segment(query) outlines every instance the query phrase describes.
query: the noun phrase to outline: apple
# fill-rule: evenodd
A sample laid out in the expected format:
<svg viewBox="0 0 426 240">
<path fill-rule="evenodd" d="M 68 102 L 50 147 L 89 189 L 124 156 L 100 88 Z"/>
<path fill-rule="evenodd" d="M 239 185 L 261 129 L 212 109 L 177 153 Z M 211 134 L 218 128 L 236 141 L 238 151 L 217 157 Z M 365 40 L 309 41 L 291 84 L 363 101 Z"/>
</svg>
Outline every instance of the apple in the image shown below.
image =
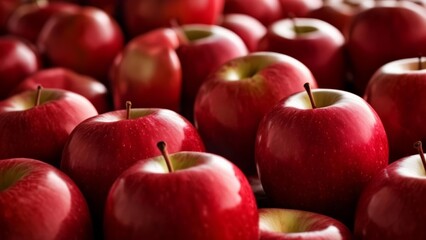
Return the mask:
<svg viewBox="0 0 426 240">
<path fill-rule="evenodd" d="M 267 27 L 272 23 L 282 18 L 281 8 L 279 0 L 253 0 L 249 1 L 245 0 L 225 0 L 225 4 L 223 12 L 226 14 L 231 13 L 237 13 L 249 15 L 258 20 Z"/>
<path fill-rule="evenodd" d="M 339 0 L 335 1 L 327 1 L 320 7 L 309 11 L 306 17 L 311 18 L 319 19 L 329 23 L 335 27 L 344 35 L 345 39 L 347 39 L 349 34 L 350 27 L 352 20 L 356 15 L 362 11 L 373 6 L 375 2 L 374 0 Z"/>
<path fill-rule="evenodd" d="M 77 93 L 88 99 L 92 103 L 99 113 L 107 112 L 110 108 L 109 105 L 107 88 L 100 82 L 88 76 L 82 75 L 68 69 L 59 67 L 53 67 L 55 68 L 44 69 L 37 72 L 23 80 L 13 91 L 15 94 L 27 90 L 36 89 L 40 85 L 46 88 L 59 88 Z"/>
<path fill-rule="evenodd" d="M 310 11 L 312 11 L 321 7 L 322 7 L 325 1 L 323 0 L 279 0 L 280 5 L 282 10 L 282 18 L 286 18 L 292 15 L 296 17 L 306 17 Z"/>
<path fill-rule="evenodd" d="M 2 147 L 0 149 L 0 159 L 20 157 L 32 158 L 44 161 L 53 165 L 58 166 L 60 161 L 63 148 L 65 143 L 74 127 L 82 121 L 97 114 L 96 110 L 88 100 L 80 95 L 68 91 L 56 89 L 41 89 L 40 87 L 36 90 L 23 92 L 0 101 L 0 142 Z"/>
<path fill-rule="evenodd" d="M 320 87 L 325 88 L 344 89 L 345 70 L 344 47 L 345 40 L 340 31 L 328 23 L 321 20 L 309 18 L 292 18 L 290 19 L 283 19 L 274 23 L 269 27 L 267 32 L 260 42 L 258 47 L 260 51 L 270 51 L 282 53 L 294 57 L 306 65 L 311 71 L 318 83 Z"/>
<path fill-rule="evenodd" d="M 140 239 L 161 240 L 165 239 L 186 240 L 255 240 L 259 239 L 258 216 L 255 200 L 249 184 L 243 173 L 234 165 L 220 156 L 207 153 L 193 152 L 178 152 L 169 156 L 166 151 L 164 142 L 160 142 L 159 147 L 164 157 L 150 158 L 136 163 L 117 178 L 109 192 L 105 210 L 104 229 L 105 240 L 124 239 Z"/>
<path fill-rule="evenodd" d="M 208 25 L 216 23 L 217 19 L 223 8 L 224 0 L 198 0 L 194 1 L 182 0 L 164 0 L 160 1 L 156 0 L 131 0 L 127 1 L 123 1 L 122 13 L 124 25 L 127 32 L 132 38 L 138 35 L 158 28 L 170 26 L 170 22 L 174 20 L 182 25 L 191 24 L 208 24 Z"/>
<path fill-rule="evenodd" d="M 405 157 L 395 161 L 374 177 L 363 193 L 359 201 L 356 216 L 354 232 L 357 239 L 380 239 L 384 240 L 391 239 L 403 239 L 418 240 L 426 238 L 426 231 L 422 223 L 426 209 L 423 203 L 426 195 L 426 188 L 425 161 L 423 151 L 421 147 L 421 142 L 417 142 L 415 147 L 419 148 L 419 154 Z"/>
<path fill-rule="evenodd" d="M 46 240 L 65 239 L 72 239 L 89 240 L 93 239 L 93 231 L 89 211 L 83 195 L 69 177 L 50 165 L 34 159 L 15 158 L 0 160 L 0 239 L 42 239 Z"/>
<path fill-rule="evenodd" d="M 426 46 L 424 43 L 426 40 L 426 12 L 424 7 L 408 1 L 377 1 L 374 7 L 365 10 L 358 14 L 353 20 L 348 40 L 348 48 L 354 76 L 355 92 L 361 95 L 364 94 L 365 88 L 375 71 L 385 64 L 392 61 L 404 58 L 416 57 L 426 52 Z"/>
<path fill-rule="evenodd" d="M 394 161 L 400 158 L 414 154 L 413 147 L 407 146 L 407 142 L 413 142 L 419 139 L 426 140 L 426 127 L 424 127 L 423 120 L 426 116 L 426 111 L 421 106 L 426 100 L 422 91 L 423 87 L 426 87 L 426 62 L 419 58 L 409 58 L 393 61 L 387 64 L 378 69 L 371 79 L 366 89 L 364 97 L 369 104 L 373 107 L 381 119 L 387 133 L 390 150 L 390 160 Z"/>
<path fill-rule="evenodd" d="M 159 141 L 168 141 L 170 152 L 185 151 L 204 151 L 204 146 L 195 128 L 184 118 L 171 110 L 147 108 L 131 109 L 131 105 L 128 101 L 127 110 L 119 110 L 102 114 L 88 119 L 77 126 L 69 137 L 63 152 L 61 164 L 61 169 L 71 177 L 80 188 L 87 200 L 95 221 L 96 228 L 101 224 L 105 201 L 111 186 L 118 176 L 137 161 L 159 155 L 158 149 L 154 145 Z"/>
<path fill-rule="evenodd" d="M 262 209 L 259 209 L 259 218 L 260 240 L 289 240 L 293 239 L 304 240 L 318 240 L 322 239 L 333 240 L 348 240 L 352 239 L 351 233 L 345 225 L 339 221 L 330 217 L 317 213 L 291 209 L 266 208 Z"/>
<path fill-rule="evenodd" d="M 256 141 L 255 152 L 258 171 L 262 185 L 269 198 L 279 207 L 297 209 L 321 213 L 340 220 L 349 226 L 352 222 L 358 198 L 366 184 L 381 170 L 388 165 L 388 144 L 384 127 L 374 110 L 361 98 L 351 93 L 339 90 L 327 89 L 315 89 L 311 91 L 305 83 L 308 94 L 304 92 L 297 93 L 279 102 L 263 119 L 259 125 Z"/>
<path fill-rule="evenodd" d="M 227 14 L 223 15 L 219 22 L 219 25 L 228 29 L 236 33 L 244 42 L 249 52 L 253 52 L 257 50 L 258 43 L 265 34 L 266 30 L 265 26 L 256 19 L 246 14 L 241 14 L 236 13 L 232 14 Z"/>
<path fill-rule="evenodd" d="M 117 110 L 129 100 L 137 107 L 149 108 L 154 107 L 170 109 L 176 111 L 180 110 L 187 119 L 192 120 L 193 116 L 193 106 L 197 91 L 206 77 L 222 64 L 231 59 L 247 54 L 247 49 L 242 41 L 235 33 L 222 27 L 196 24 L 192 24 L 179 27 L 158 29 L 142 35 L 129 42 L 123 51 L 116 59 L 111 72 L 111 83 L 114 101 L 114 106 Z M 142 64 L 146 68 L 140 68 Z"/>
<path fill-rule="evenodd" d="M 87 75 L 99 80 L 106 84 L 108 73 L 115 57 L 121 50 L 123 46 L 123 35 L 119 26 L 116 21 L 103 11 L 93 7 L 82 7 L 79 11 L 57 15 L 49 20 L 43 28 L 39 36 L 37 44 L 39 48 L 52 66 L 56 66 L 69 68 L 81 74 Z"/>
<path fill-rule="evenodd" d="M 36 50 L 24 41 L 16 37 L 10 36 L 1 36 L 0 39 L 0 100 L 6 98 L 16 86 L 28 76 L 35 72 L 41 68 L 41 63 L 40 58 Z"/>
<path fill-rule="evenodd" d="M 107 13 L 111 16 L 115 18 L 119 17 L 116 15 L 119 14 L 119 9 L 121 9 L 121 7 L 122 1 L 116 0 L 81 0 L 83 3 L 83 5 L 87 5 L 96 7 L 101 9 Z"/>
<path fill-rule="evenodd" d="M 15 9 L 21 4 L 21 0 L 4 0 L 0 1 L 0 35 L 4 34 L 7 32 L 6 27 L 8 19 Z"/>
<path fill-rule="evenodd" d="M 248 177 L 256 174 L 254 155 L 255 138 L 258 125 L 263 116 L 277 103 L 283 98 L 297 92 L 303 91 L 303 84 L 308 81 L 315 87 L 316 82 L 311 73 L 302 63 L 291 57 L 281 54 L 269 52 L 258 52 L 234 59 L 223 65 L 207 78 L 198 93 L 194 108 L 195 124 L 206 146 L 208 151 L 223 156 L 238 166 Z"/>
<path fill-rule="evenodd" d="M 36 44 L 40 32 L 43 27 L 48 20 L 55 15 L 68 12 L 74 12 L 78 11 L 79 7 L 77 5 L 68 3 L 61 2 L 55 3 L 50 3 L 45 0 L 35 0 L 21 5 L 13 11 L 7 22 L 7 31 L 11 34 L 24 38 L 35 44 Z"/>
</svg>

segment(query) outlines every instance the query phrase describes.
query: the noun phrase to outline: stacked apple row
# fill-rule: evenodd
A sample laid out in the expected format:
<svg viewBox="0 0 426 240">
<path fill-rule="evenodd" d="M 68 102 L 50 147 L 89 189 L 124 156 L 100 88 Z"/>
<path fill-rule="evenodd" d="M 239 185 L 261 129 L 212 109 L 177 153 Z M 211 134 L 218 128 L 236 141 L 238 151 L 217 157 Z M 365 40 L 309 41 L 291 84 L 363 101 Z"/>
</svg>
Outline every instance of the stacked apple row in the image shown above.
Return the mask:
<svg viewBox="0 0 426 240">
<path fill-rule="evenodd" d="M 424 102 L 421 91 L 424 72 L 422 59 L 408 59 L 384 64 L 396 59 L 416 56 L 423 51 L 423 26 L 426 22 L 426 11 L 419 5 L 405 1 L 362 2 L 354 7 L 350 20 L 340 30 L 320 20 L 300 18 L 265 20 L 253 13 L 224 15 L 221 25 L 236 32 L 215 25 L 185 24 L 189 22 L 210 23 L 188 18 L 200 16 L 215 19 L 223 5 L 223 1 L 205 1 L 214 13 L 204 14 L 194 6 L 165 3 L 156 3 L 169 11 L 185 8 L 186 14 L 144 25 L 133 19 L 133 28 L 140 24 L 145 29 L 131 30 L 130 21 L 113 14 L 118 21 L 100 9 L 62 3 L 32 3 L 17 7 L 7 22 L 9 32 L 25 38 L 34 45 L 16 37 L 0 37 L 0 48 L 5 56 L 0 92 L 0 143 L 0 159 L 29 157 L 54 165 L 26 159 L 5 160 L 0 184 L 12 205 L 3 208 L 0 238 L 38 236 L 43 239 L 64 238 L 91 239 L 93 234 L 92 219 L 96 235 L 105 234 L 106 239 L 148 238 L 153 239 L 260 239 L 269 239 L 286 238 L 285 234 L 276 232 L 328 229 L 323 233 L 327 239 L 351 238 L 348 229 L 336 220 L 314 214 L 277 210 L 260 210 L 260 225 L 254 197 L 246 178 L 258 175 L 268 199 L 266 206 L 299 209 L 321 213 L 343 221 L 360 238 L 367 239 L 394 239 L 411 235 L 413 239 L 425 239 L 425 234 L 414 211 L 420 207 L 422 177 L 424 173 L 423 155 L 418 143 L 420 155 L 408 157 L 388 166 L 388 160 L 394 161 L 414 153 L 413 142 L 423 139 L 422 109 L 415 104 Z M 318 4 L 315 10 L 302 13 L 282 7 L 295 1 L 275 1 L 291 16 L 320 14 L 325 9 L 341 10 L 335 6 L 348 6 L 345 2 Z M 37 201 L 24 210 L 15 210 L 25 198 L 5 190 L 17 189 L 20 184 L 33 191 Z M 245 12 L 242 1 L 227 0 L 224 12 Z M 354 88 L 348 87 L 344 48 L 349 50 Z M 43 180 L 30 186 L 34 167 Z M 412 225 L 410 229 L 390 228 L 402 223 Z M 37 216 L 32 223 L 22 220 L 25 215 Z M 122 9 L 142 9 L 124 2 Z M 262 3 L 268 4 L 274 1 L 259 1 L 259 7 L 246 10 L 261 10 Z M 151 12 L 144 1 L 132 1 Z M 127 42 L 118 23 L 124 21 Z M 53 209 L 62 209 L 41 219 L 42 212 L 49 213 Z M 364 96 L 364 99 L 346 91 L 325 88 L 350 90 Z M 107 88 L 111 90 L 113 107 L 109 104 Z M 390 22 L 395 26 L 384 28 L 381 24 Z M 21 35 L 13 26 L 25 33 L 33 32 L 27 36 Z M 305 218 L 318 219 L 297 224 Z M 24 21 L 27 13 L 36 14 Z M 53 196 L 40 200 L 40 195 Z M 31 25 L 19 25 L 19 20 Z M 39 188 L 52 189 L 44 193 Z M 6 67 L 19 62 L 20 66 Z M 59 167 L 67 176 L 53 167 Z M 166 153 L 165 144 L 172 154 Z M 71 92 L 51 88 L 63 88 Z"/>
</svg>

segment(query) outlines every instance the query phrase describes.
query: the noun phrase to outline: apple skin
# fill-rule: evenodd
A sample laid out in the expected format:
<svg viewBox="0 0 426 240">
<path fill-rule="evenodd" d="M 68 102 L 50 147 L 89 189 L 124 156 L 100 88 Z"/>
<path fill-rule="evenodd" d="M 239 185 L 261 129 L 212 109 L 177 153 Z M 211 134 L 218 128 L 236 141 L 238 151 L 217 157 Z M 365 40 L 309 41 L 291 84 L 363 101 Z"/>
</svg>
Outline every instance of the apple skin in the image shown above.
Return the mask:
<svg viewBox="0 0 426 240">
<path fill-rule="evenodd" d="M 0 102 L 0 141 L 2 146 L 0 149 L 0 159 L 5 158 L 24 157 L 37 159 L 58 166 L 60 161 L 62 152 L 64 145 L 67 140 L 69 135 L 76 125 L 88 118 L 97 115 L 97 111 L 89 101 L 80 95 L 68 91 L 56 89 L 42 89 L 41 94 L 40 105 L 34 106 L 36 95 L 36 91 L 26 91 L 10 97 Z"/>
<path fill-rule="evenodd" d="M 224 8 L 223 13 L 227 14 L 232 13 L 236 13 L 245 14 L 251 16 L 260 21 L 263 25 L 268 26 L 272 23 L 278 20 L 282 17 L 281 8 L 279 0 L 249 0 L 251 1 L 243 0 L 225 0 L 225 4 Z"/>
<path fill-rule="evenodd" d="M 306 17 L 309 12 L 313 10 L 317 9 L 321 7 L 325 1 L 321 0 L 278 0 L 280 4 L 282 11 L 282 18 L 286 18 L 290 16 L 291 14 L 296 17 Z"/>
<path fill-rule="evenodd" d="M 173 19 L 179 24 L 183 25 L 190 24 L 215 24 L 223 8 L 224 0 L 166 0 L 162 1 L 154 0 L 129 0 L 127 1 L 123 1 L 123 8 L 122 12 L 125 28 L 128 34 L 132 37 L 162 27 L 169 27 Z"/>
<path fill-rule="evenodd" d="M 354 77 L 355 91 L 360 95 L 364 94 L 365 88 L 375 71 L 385 64 L 392 61 L 405 58 L 416 57 L 420 54 L 426 52 L 426 46 L 424 43 L 426 40 L 426 12 L 423 7 L 408 1 L 377 1 L 375 6 L 359 13 L 353 20 L 347 44 Z"/>
<path fill-rule="evenodd" d="M 258 43 L 265 34 L 266 30 L 265 26 L 256 19 L 246 14 L 241 14 L 236 13 L 232 14 L 227 14 L 223 15 L 219 22 L 219 25 L 228 29 L 232 31 L 238 35 L 242 39 L 246 46 L 249 52 L 253 52 L 257 50 Z"/>
<path fill-rule="evenodd" d="M 344 224 L 337 220 L 321 214 L 299 210 L 289 209 L 266 208 L 264 209 L 259 209 L 259 218 L 260 240 L 338 240 L 348 240 L 352 239 L 352 235 L 348 228 Z"/>
<path fill-rule="evenodd" d="M 7 23 L 8 19 L 13 12 L 22 2 L 21 0 L 2 0 L 4 1 L 0 1 L 0 35 L 2 35 L 6 33 L 7 31 Z"/>
<path fill-rule="evenodd" d="M 116 21 L 103 11 L 93 7 L 83 7 L 78 11 L 73 13 L 69 13 L 57 15 L 49 20 L 42 29 L 37 42 L 38 48 L 52 66 L 64 67 L 95 78 L 106 84 L 108 73 L 114 59 L 123 47 L 124 38 L 120 28 Z"/>
<path fill-rule="evenodd" d="M 373 178 L 362 194 L 359 201 L 357 211 L 354 232 L 356 238 L 365 240 L 374 239 L 392 240 L 397 239 L 406 239 L 415 240 L 426 239 L 426 233 L 423 222 L 426 209 L 424 202 L 426 194 L 426 181 L 425 172 L 419 154 L 405 157 L 391 164 Z"/>
<path fill-rule="evenodd" d="M 86 120 L 77 126 L 68 139 L 62 155 L 61 169 L 71 177 L 80 188 L 87 200 L 92 213 L 95 219 L 95 225 L 101 222 L 104 205 L 109 189 L 117 177 L 125 170 L 139 160 L 156 156 L 160 154 L 155 146 L 157 142 L 164 141 L 168 143 L 168 148 L 171 153 L 179 151 L 204 151 L 204 146 L 195 128 L 188 121 L 178 114 L 170 110 L 162 109 L 131 109 L 131 119 L 126 119 L 126 110 L 119 110 L 102 114 Z"/>
<path fill-rule="evenodd" d="M 313 89 L 312 93 L 317 103 L 317 109 L 312 109 L 306 92 L 297 93 L 277 104 L 270 112 L 266 114 L 259 126 L 255 150 L 257 166 L 261 182 L 268 197 L 279 207 L 297 209 L 321 213 L 338 219 L 349 225 L 352 222 L 358 198 L 368 181 L 388 164 L 388 144 L 384 128 L 379 118 L 372 108 L 361 98 L 349 92 L 329 89 Z"/>
<path fill-rule="evenodd" d="M 83 196 L 77 187 L 70 178 L 52 166 L 37 160 L 22 158 L 16 158 L 12 159 L 4 159 L 0 161 L 0 180 L 1 184 L 0 199 L 0 239 L 26 239 L 30 240 L 35 239 L 53 240 L 60 239 L 74 239 L 89 240 L 93 239 L 93 233 L 89 211 L 87 205 Z"/>
<path fill-rule="evenodd" d="M 7 22 L 7 31 L 11 34 L 24 38 L 35 44 L 37 43 L 38 36 L 46 22 L 52 17 L 57 14 L 60 14 L 66 12 L 74 12 L 78 11 L 79 7 L 75 4 L 60 2 L 56 3 L 42 2 L 38 1 L 26 3 L 21 5 L 12 13 Z"/>
<path fill-rule="evenodd" d="M 295 59 L 282 54 L 267 52 L 258 52 L 229 61 L 208 77 L 198 93 L 194 108 L 195 124 L 209 152 L 215 153 L 223 156 L 238 166 L 248 177 L 256 174 L 256 169 L 254 157 L 254 148 L 257 128 L 262 117 L 277 103 L 283 98 L 287 97 L 294 93 L 303 91 L 303 84 L 308 81 L 314 88 L 317 84 L 310 71 L 301 63 Z"/>
<path fill-rule="evenodd" d="M 248 51 L 244 43 L 238 35 L 228 29 L 218 26 L 212 26 L 196 24 L 182 26 L 183 31 L 189 40 L 189 42 L 183 43 L 175 50 L 181 63 L 183 84 L 182 89 L 182 113 L 188 120 L 193 121 L 195 99 L 200 87 L 207 77 L 223 64 L 235 58 L 247 55 Z"/>
<path fill-rule="evenodd" d="M 418 58 L 409 58 L 394 61 L 389 63 L 378 69 L 371 79 L 365 92 L 364 98 L 375 110 L 381 119 L 386 130 L 388 138 L 390 150 L 390 160 L 394 161 L 400 158 L 414 154 L 415 151 L 409 143 L 419 140 L 426 140 L 426 128 L 423 120 L 426 116 L 426 110 L 420 106 L 426 101 L 426 99 L 422 90 L 426 85 L 426 70 L 418 70 Z M 423 68 L 426 64 L 422 61 Z"/>
<path fill-rule="evenodd" d="M 161 240 L 165 239 L 186 240 L 255 240 L 259 239 L 258 216 L 255 200 L 249 184 L 243 173 L 234 165 L 220 156 L 207 153 L 193 152 L 180 152 L 168 156 L 176 170 L 169 174 L 162 156 L 138 162 L 117 178 L 109 193 L 105 213 L 104 227 L 106 240 L 123 239 L 140 239 Z"/>
<path fill-rule="evenodd" d="M 41 68 L 40 58 L 38 54 L 35 49 L 21 39 L 11 36 L 1 36 L 0 39 L 0 100 L 8 97 L 15 87 L 28 76 L 37 71 Z"/>
<path fill-rule="evenodd" d="M 65 68 L 57 67 L 55 68 L 43 69 L 24 79 L 14 90 L 14 94 L 28 90 L 36 89 L 40 85 L 46 88 L 59 88 L 77 93 L 88 99 L 92 103 L 99 113 L 107 112 L 110 108 L 108 98 L 108 92 L 106 87 L 98 81 L 88 76 L 82 75 Z"/>
<path fill-rule="evenodd" d="M 289 19 L 283 19 L 274 23 L 269 27 L 267 32 L 260 42 L 259 47 L 259 51 L 270 51 L 282 53 L 294 57 L 306 65 L 311 71 L 317 81 L 319 87 L 325 88 L 344 89 L 344 80 L 346 71 L 344 53 L 344 45 L 345 41 L 343 35 L 333 26 L 321 20 L 306 18 L 294 18 L 293 20 Z M 296 33 L 293 24 L 294 20 L 297 29 L 303 30 L 310 29 L 302 33 Z"/>
</svg>

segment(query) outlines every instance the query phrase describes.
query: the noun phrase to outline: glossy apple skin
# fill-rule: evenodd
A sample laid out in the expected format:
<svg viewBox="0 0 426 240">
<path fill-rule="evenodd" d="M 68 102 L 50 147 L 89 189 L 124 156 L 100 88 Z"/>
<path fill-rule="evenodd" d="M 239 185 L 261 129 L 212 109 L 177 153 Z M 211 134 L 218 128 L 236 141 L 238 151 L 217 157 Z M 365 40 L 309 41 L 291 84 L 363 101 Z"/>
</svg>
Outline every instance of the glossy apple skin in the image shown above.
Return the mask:
<svg viewBox="0 0 426 240">
<path fill-rule="evenodd" d="M 279 0 L 253 0 L 249 1 L 245 0 L 225 0 L 225 4 L 223 12 L 226 14 L 229 13 L 236 13 L 245 14 L 251 16 L 260 21 L 263 25 L 268 26 L 272 23 L 278 20 L 282 17 L 281 8 Z"/>
<path fill-rule="evenodd" d="M 4 184 L 7 178 L 11 179 L 19 178 L 13 185 L 5 189 L 0 192 L 0 238 L 5 240 L 10 239 L 26 239 L 30 240 L 41 239 L 47 240 L 66 239 L 75 239 L 88 240 L 93 239 L 93 233 L 89 211 L 87 205 L 83 196 L 77 187 L 70 178 L 52 166 L 37 160 L 22 158 L 15 158 L 13 159 L 4 159 L 0 161 L 0 181 Z M 21 178 L 18 174 L 18 173 L 25 173 Z M 9 175 L 6 179 L 5 175 Z"/>
<path fill-rule="evenodd" d="M 313 10 L 317 9 L 321 7 L 325 1 L 321 0 L 296 0 L 298 1 L 290 0 L 278 0 L 280 4 L 282 11 L 282 18 L 288 18 L 291 14 L 296 17 L 306 17 L 309 12 Z"/>
<path fill-rule="evenodd" d="M 316 213 L 299 210 L 272 208 L 274 209 L 259 209 L 259 216 L 260 240 L 348 240 L 352 239 L 352 235 L 348 228 L 341 222 L 328 216 Z"/>
<path fill-rule="evenodd" d="M 31 3 L 22 4 L 12 13 L 7 22 L 7 29 L 9 33 L 26 39 L 35 44 L 36 45 L 39 34 L 41 30 L 45 24 L 52 16 L 66 12 L 74 12 L 78 11 L 79 7 L 74 4 L 60 2 L 56 3 L 52 3 L 44 2 L 40 3 L 34 2 L 29 2 Z"/>
<path fill-rule="evenodd" d="M 249 52 L 253 52 L 257 50 L 258 43 L 263 36 L 266 32 L 265 26 L 256 19 L 246 14 L 241 14 L 236 13 L 232 14 L 224 14 L 219 22 L 219 25 L 228 29 L 232 31 L 238 35 L 242 39 L 246 46 Z"/>
<path fill-rule="evenodd" d="M 172 20 L 176 20 L 180 25 L 191 24 L 215 24 L 223 8 L 224 0 L 166 0 L 162 1 L 154 0 L 130 0 L 123 2 L 123 21 L 128 34 L 132 37 L 162 27 L 169 27 Z"/>
<path fill-rule="evenodd" d="M 71 177 L 80 188 L 87 200 L 92 213 L 97 220 L 96 225 L 100 223 L 108 191 L 115 180 L 121 173 L 137 161 L 159 155 L 159 151 L 156 147 L 156 143 L 160 141 L 167 142 L 169 152 L 186 151 L 204 151 L 204 146 L 195 128 L 184 118 L 171 110 L 161 109 L 132 109 L 131 119 L 126 119 L 126 110 L 119 110 L 102 114 L 86 120 L 77 126 L 70 136 L 64 149 L 60 168 Z"/>
<path fill-rule="evenodd" d="M 256 174 L 256 169 L 254 157 L 254 144 L 258 125 L 263 116 L 277 103 L 283 98 L 287 97 L 294 93 L 303 91 L 303 84 L 308 81 L 315 89 L 316 83 L 310 71 L 301 63 L 293 58 L 280 54 L 268 52 L 255 53 L 229 61 L 208 77 L 198 93 L 195 105 L 195 120 L 196 126 L 206 146 L 208 151 L 223 156 L 238 166 L 246 175 L 251 176 Z M 252 75 L 248 76 L 247 72 Z"/>
<path fill-rule="evenodd" d="M 183 31 L 190 41 L 186 43 L 182 43 L 176 51 L 182 66 L 182 77 L 183 81 L 182 92 L 182 114 L 191 121 L 193 120 L 195 98 L 200 87 L 207 77 L 222 65 L 231 60 L 238 57 L 244 56 L 249 53 L 244 43 L 238 35 L 229 30 L 219 26 L 213 26 L 194 24 L 192 25 L 181 26 Z M 204 37 L 203 34 L 209 34 Z"/>
<path fill-rule="evenodd" d="M 39 56 L 36 50 L 22 40 L 12 36 L 2 36 L 0 39 L 0 100 L 1 100 L 7 97 L 17 85 L 27 77 L 41 68 L 41 64 Z"/>
<path fill-rule="evenodd" d="M 14 94 L 28 90 L 36 89 L 40 85 L 45 88 L 56 88 L 71 91 L 81 95 L 86 98 L 92 103 L 99 113 L 107 112 L 110 108 L 108 101 L 108 92 L 106 87 L 101 83 L 95 79 L 88 76 L 82 75 L 65 68 L 57 67 L 55 68 L 43 69 L 24 79 L 14 90 Z"/>
<path fill-rule="evenodd" d="M 168 109 L 179 112 L 180 106 L 182 83 L 181 65 L 175 50 L 180 44 L 178 36 L 174 30 L 169 28 L 161 28 L 141 35 L 133 39 L 129 42 L 121 53 L 117 56 L 111 69 L 111 86 L 113 95 L 114 109 L 122 109 L 125 105 L 126 101 L 131 101 L 133 106 L 142 108 L 155 107 Z M 141 66 L 147 66 L 142 69 Z"/>
<path fill-rule="evenodd" d="M 53 89 L 43 89 L 41 93 L 41 98 L 40 105 L 34 106 L 36 91 L 26 91 L 10 97 L 0 102 L 0 141 L 3 145 L 0 149 L 0 159 L 5 158 L 24 157 L 38 159 L 53 165 L 59 166 L 62 150 L 67 139 L 71 132 L 77 124 L 90 117 L 97 115 L 97 111 L 89 101 L 80 95 L 65 90 Z"/>
<path fill-rule="evenodd" d="M 73 70 L 79 73 L 93 77 L 105 83 L 108 75 L 108 72 L 114 59 L 123 47 L 123 35 L 119 26 L 116 21 L 103 11 L 99 9 L 91 7 L 82 7 L 80 10 L 74 13 L 61 14 L 49 20 L 43 28 L 40 34 L 37 44 L 40 50 L 45 56 L 50 64 L 53 66 L 65 67 Z"/>
<path fill-rule="evenodd" d="M 357 210 L 354 233 L 357 239 L 381 239 L 385 240 L 389 239 L 407 239 L 418 240 L 426 238 L 426 232 L 422 222 L 424 218 L 423 212 L 426 212 L 426 208 L 423 203 L 426 195 L 426 184 L 425 171 L 419 155 L 412 155 L 401 159 L 391 164 L 385 169 L 375 176 L 366 188 L 360 198 Z"/>
<path fill-rule="evenodd" d="M 424 42 L 426 41 L 426 13 L 423 7 L 408 1 L 378 1 L 375 6 L 360 13 L 354 18 L 349 35 L 348 43 L 348 47 L 350 59 L 354 76 L 355 90 L 360 95 L 364 94 L 365 88 L 375 71 L 385 64 L 392 61 L 400 59 L 418 56 L 426 51 Z"/>
<path fill-rule="evenodd" d="M 258 215 L 255 200 L 249 184 L 243 173 L 234 165 L 220 156 L 206 153 L 194 152 L 180 152 L 169 156 L 173 166 L 185 164 L 190 165 L 184 169 L 180 168 L 172 173 L 168 173 L 162 157 L 140 161 L 127 170 L 116 180 L 109 193 L 105 213 L 104 227 L 106 240 L 123 239 L 140 239 L 161 240 L 166 239 L 189 240 L 257 240 L 259 236 L 258 221 Z"/>
<path fill-rule="evenodd" d="M 316 100 L 318 108 L 312 110 L 306 92 L 301 92 L 283 100 L 278 104 L 267 114 L 259 125 L 256 141 L 255 153 L 259 176 L 265 191 L 272 201 L 280 207 L 297 209 L 318 212 L 341 220 L 347 224 L 351 224 L 359 195 L 370 179 L 388 165 L 388 144 L 384 128 L 379 118 L 372 108 L 361 98 L 351 93 L 338 90 L 324 89 L 313 89 L 313 95 Z"/>
<path fill-rule="evenodd" d="M 269 27 L 268 31 L 259 43 L 259 51 L 270 51 L 282 53 L 294 57 L 306 65 L 311 71 L 317 81 L 318 85 L 323 88 L 344 89 L 345 70 L 344 47 L 345 39 L 338 29 L 327 23 L 318 19 L 302 18 L 293 18 L 299 28 L 312 27 L 316 29 L 311 32 L 305 33 L 295 34 L 293 28 L 293 22 L 289 19 L 284 19 L 276 22 Z"/>
<path fill-rule="evenodd" d="M 418 58 L 411 58 L 391 62 L 380 68 L 371 79 L 367 87 L 364 97 L 371 105 L 375 110 L 381 119 L 386 130 L 388 138 L 390 150 L 390 160 L 394 161 L 400 158 L 414 154 L 417 151 L 409 144 L 419 140 L 426 140 L 426 128 L 423 121 L 426 116 L 426 110 L 420 106 L 426 101 L 426 99 L 422 90 L 426 85 L 426 70 L 418 70 Z"/>
</svg>

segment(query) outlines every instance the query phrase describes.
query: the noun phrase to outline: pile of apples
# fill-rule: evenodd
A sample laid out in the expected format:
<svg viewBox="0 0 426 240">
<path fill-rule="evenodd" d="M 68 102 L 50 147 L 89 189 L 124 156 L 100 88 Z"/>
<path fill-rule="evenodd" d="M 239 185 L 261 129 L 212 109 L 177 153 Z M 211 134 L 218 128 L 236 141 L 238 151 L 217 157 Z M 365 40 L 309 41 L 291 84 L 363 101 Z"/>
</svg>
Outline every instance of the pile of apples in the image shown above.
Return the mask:
<svg viewBox="0 0 426 240">
<path fill-rule="evenodd" d="M 426 239 L 426 230 L 422 223 L 426 216 L 426 163 L 421 143 L 426 140 L 426 96 L 422 87 L 426 85 L 426 2 L 419 0 L 160 0 L 70 0 L 66 1 L 28 0 L 1 0 L 0 6 L 0 239 L 49 239 L 250 240 L 318 239 Z"/>
</svg>

